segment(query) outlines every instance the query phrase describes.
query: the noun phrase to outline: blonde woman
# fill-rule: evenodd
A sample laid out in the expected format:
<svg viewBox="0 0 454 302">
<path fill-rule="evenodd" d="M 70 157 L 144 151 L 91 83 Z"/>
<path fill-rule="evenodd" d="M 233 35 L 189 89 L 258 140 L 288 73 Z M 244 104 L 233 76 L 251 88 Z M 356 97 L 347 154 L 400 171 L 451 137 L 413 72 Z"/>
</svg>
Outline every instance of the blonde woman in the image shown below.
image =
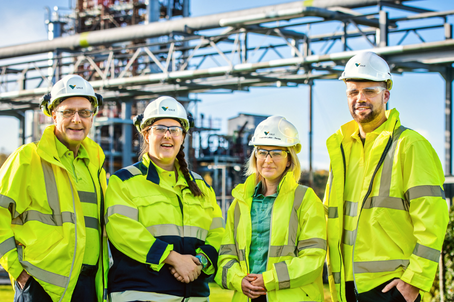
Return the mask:
<svg viewBox="0 0 454 302">
<path fill-rule="evenodd" d="M 111 177 L 106 195 L 106 227 L 114 262 L 109 272 L 108 292 L 112 302 L 130 301 L 159 301 L 163 302 L 186 301 L 208 302 L 209 291 L 207 277 L 215 272 L 220 242 L 224 232 L 222 215 L 212 188 L 205 183 L 202 177 L 188 170 L 184 152 L 183 142 L 190 125 L 184 107 L 171 97 L 160 97 L 148 105 L 143 115 L 135 121 L 143 139 L 141 162 L 120 170 Z"/>
<path fill-rule="evenodd" d="M 326 252 L 326 233 L 324 209 L 321 202 L 312 189 L 298 185 L 301 169 L 297 154 L 302 149 L 295 126 L 281 116 L 273 116 L 258 124 L 250 144 L 255 147 L 248 163 L 246 182 L 237 186 L 232 193 L 234 200 L 228 212 L 226 231 L 220 248 L 219 267 L 215 280 L 221 286 L 235 291 L 233 301 L 319 301 L 323 301 L 322 269 Z"/>
</svg>

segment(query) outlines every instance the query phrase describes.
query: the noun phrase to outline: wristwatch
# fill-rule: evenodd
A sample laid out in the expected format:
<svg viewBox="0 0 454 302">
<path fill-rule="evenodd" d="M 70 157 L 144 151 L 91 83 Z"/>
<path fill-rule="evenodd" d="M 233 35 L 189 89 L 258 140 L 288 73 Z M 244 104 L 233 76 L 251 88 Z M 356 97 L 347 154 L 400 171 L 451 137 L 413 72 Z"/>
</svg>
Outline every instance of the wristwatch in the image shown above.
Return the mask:
<svg viewBox="0 0 454 302">
<path fill-rule="evenodd" d="M 208 265 L 208 260 L 205 255 L 201 254 L 197 254 L 195 257 L 198 259 L 202 266 L 202 269 L 205 269 Z"/>
</svg>

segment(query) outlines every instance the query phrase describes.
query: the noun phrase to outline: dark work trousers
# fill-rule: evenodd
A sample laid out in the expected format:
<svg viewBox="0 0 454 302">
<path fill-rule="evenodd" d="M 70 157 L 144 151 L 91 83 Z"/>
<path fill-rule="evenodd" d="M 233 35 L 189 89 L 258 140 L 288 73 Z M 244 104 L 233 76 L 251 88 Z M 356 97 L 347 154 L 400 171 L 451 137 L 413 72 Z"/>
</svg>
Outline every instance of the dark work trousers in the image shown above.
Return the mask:
<svg viewBox="0 0 454 302">
<path fill-rule="evenodd" d="M 267 302 L 266 295 L 263 295 L 259 296 L 259 297 L 255 299 L 251 299 L 252 302 Z"/>
<path fill-rule="evenodd" d="M 390 280 L 386 282 L 369 291 L 359 294 L 355 297 L 354 285 L 352 281 L 346 283 L 346 296 L 348 302 L 356 302 L 354 301 L 363 302 L 406 302 L 405 298 L 402 295 L 396 287 L 394 287 L 387 292 L 382 294 L 382 289 L 389 283 L 393 280 Z M 421 302 L 421 297 L 419 294 L 415 301 L 416 302 Z"/>
<path fill-rule="evenodd" d="M 95 278 L 96 270 L 92 271 L 83 269 L 80 275 L 73 293 L 71 300 L 71 302 L 97 302 L 97 298 L 95 284 Z M 51 298 L 45 291 L 41 285 L 32 277 L 30 277 L 22 290 L 16 280 L 15 285 L 15 291 L 14 302 L 52 302 Z"/>
</svg>

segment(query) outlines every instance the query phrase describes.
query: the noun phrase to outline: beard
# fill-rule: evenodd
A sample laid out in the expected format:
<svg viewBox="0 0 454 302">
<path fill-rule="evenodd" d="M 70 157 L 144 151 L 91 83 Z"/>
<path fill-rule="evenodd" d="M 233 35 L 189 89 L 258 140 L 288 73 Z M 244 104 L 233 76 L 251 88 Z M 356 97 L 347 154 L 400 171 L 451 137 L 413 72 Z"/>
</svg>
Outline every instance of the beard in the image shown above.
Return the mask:
<svg viewBox="0 0 454 302">
<path fill-rule="evenodd" d="M 354 120 L 359 123 L 364 124 L 366 124 L 372 122 L 379 114 L 380 113 L 378 109 L 371 104 L 366 105 L 368 106 L 370 111 L 368 113 L 362 112 L 357 111 L 355 108 L 355 104 L 353 104 L 351 108 L 351 114 Z"/>
</svg>

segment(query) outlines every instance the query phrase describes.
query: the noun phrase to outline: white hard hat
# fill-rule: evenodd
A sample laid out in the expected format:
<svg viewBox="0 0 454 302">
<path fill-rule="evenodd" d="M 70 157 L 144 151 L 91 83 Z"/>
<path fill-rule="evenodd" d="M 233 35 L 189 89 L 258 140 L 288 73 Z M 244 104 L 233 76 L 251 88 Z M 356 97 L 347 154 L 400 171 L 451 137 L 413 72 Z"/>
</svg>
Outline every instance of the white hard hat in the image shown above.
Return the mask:
<svg viewBox="0 0 454 302">
<path fill-rule="evenodd" d="M 361 52 L 350 59 L 347 63 L 345 67 L 344 71 L 339 79 L 344 81 L 357 79 L 374 81 L 383 82 L 387 82 L 387 89 L 391 90 L 393 82 L 389 67 L 386 61 L 376 54 L 372 52 Z"/>
<path fill-rule="evenodd" d="M 173 98 L 168 96 L 162 96 L 148 104 L 143 114 L 139 115 L 134 118 L 134 124 L 139 131 L 139 132 L 147 126 L 153 123 L 155 119 L 169 118 L 178 120 L 186 132 L 189 130 L 189 122 L 187 114 L 185 109 L 182 104 L 177 101 Z"/>
<path fill-rule="evenodd" d="M 43 96 L 41 100 L 41 108 L 46 115 L 50 116 L 53 109 L 63 100 L 70 97 L 79 96 L 85 97 L 92 103 L 96 115 L 98 105 L 102 105 L 102 99 L 101 95 L 95 93 L 90 83 L 78 75 L 67 75 L 57 82 L 52 88 L 51 93 Z"/>
<path fill-rule="evenodd" d="M 295 126 L 291 123 L 281 116 L 273 116 L 269 117 L 258 125 L 255 130 L 254 135 L 248 145 L 259 146 L 269 146 L 290 147 L 295 146 L 296 153 L 299 153 L 301 150 L 301 146 L 297 130 Z"/>
</svg>

